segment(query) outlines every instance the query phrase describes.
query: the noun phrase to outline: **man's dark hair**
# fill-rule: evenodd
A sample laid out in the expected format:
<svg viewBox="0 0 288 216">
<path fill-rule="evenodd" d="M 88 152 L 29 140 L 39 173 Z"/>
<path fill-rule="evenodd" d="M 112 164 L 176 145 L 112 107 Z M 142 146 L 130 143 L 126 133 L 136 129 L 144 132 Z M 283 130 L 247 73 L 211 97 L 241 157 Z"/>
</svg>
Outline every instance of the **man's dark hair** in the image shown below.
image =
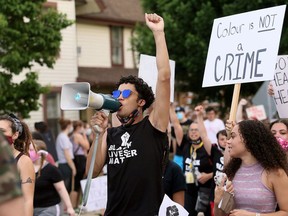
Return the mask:
<svg viewBox="0 0 288 216">
<path fill-rule="evenodd" d="M 37 131 L 33 131 L 32 134 L 32 139 L 35 140 L 40 140 L 44 141 L 44 139 L 41 133 Z"/>
<path fill-rule="evenodd" d="M 39 122 L 35 122 L 34 125 L 35 129 L 41 133 L 45 133 L 47 131 L 48 127 L 48 126 L 45 122 L 41 121 Z"/>
<path fill-rule="evenodd" d="M 219 139 L 220 134 L 227 137 L 227 133 L 225 129 L 223 130 L 218 131 L 216 135 L 217 139 Z"/>
<path fill-rule="evenodd" d="M 144 99 L 146 102 L 144 106 L 143 107 L 143 111 L 149 107 L 153 103 L 155 99 L 154 94 L 151 87 L 141 78 L 139 78 L 135 76 L 130 75 L 126 77 L 121 77 L 121 78 L 117 84 L 116 85 L 117 90 L 119 86 L 124 83 L 126 84 L 129 83 L 134 85 L 136 90 L 138 94 L 138 100 L 140 99 Z"/>
<path fill-rule="evenodd" d="M 210 106 L 208 106 L 205 111 L 207 112 L 214 111 L 216 114 L 216 109 L 214 107 Z"/>
</svg>

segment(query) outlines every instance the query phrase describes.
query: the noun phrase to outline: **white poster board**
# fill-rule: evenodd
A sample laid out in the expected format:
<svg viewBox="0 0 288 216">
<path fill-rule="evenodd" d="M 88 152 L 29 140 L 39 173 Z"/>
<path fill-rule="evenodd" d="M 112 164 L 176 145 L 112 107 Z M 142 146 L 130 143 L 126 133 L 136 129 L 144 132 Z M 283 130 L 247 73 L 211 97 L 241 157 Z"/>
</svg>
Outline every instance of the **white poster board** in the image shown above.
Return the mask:
<svg viewBox="0 0 288 216">
<path fill-rule="evenodd" d="M 138 77 L 142 78 L 152 89 L 155 95 L 156 89 L 156 84 L 157 80 L 158 72 L 156 64 L 156 57 L 142 54 L 140 56 L 140 60 Z M 174 102 L 174 90 L 175 70 L 175 61 L 171 60 L 169 60 L 171 75 L 170 83 L 171 87 L 170 92 L 170 102 Z"/>
<path fill-rule="evenodd" d="M 266 111 L 265 110 L 264 105 L 260 105 L 256 106 L 253 106 L 246 109 L 246 111 L 248 119 L 256 119 L 260 121 L 263 120 L 267 119 Z"/>
<path fill-rule="evenodd" d="M 107 208 L 106 207 L 107 199 L 107 176 L 105 175 L 106 176 L 102 176 L 92 179 L 89 192 L 87 203 L 85 207 L 85 208 L 88 212 L 92 211 L 96 211 Z M 82 191 L 84 194 L 85 186 L 87 181 L 88 180 L 84 179 L 80 181 Z"/>
<path fill-rule="evenodd" d="M 279 56 L 278 57 L 275 72 L 273 81 L 271 82 L 273 86 L 274 93 L 273 98 L 280 118 L 288 118 L 288 55 L 281 55 Z"/>
<path fill-rule="evenodd" d="M 285 13 L 286 5 L 273 7 L 249 12 L 220 18 L 214 20 L 207 57 L 202 87 L 216 86 L 240 83 L 245 83 L 269 80 L 272 80 L 275 68 L 275 62 L 277 57 L 282 28 L 283 21 Z"/>
<path fill-rule="evenodd" d="M 176 215 L 183 216 L 188 216 L 189 214 L 184 207 L 177 203 L 173 201 L 172 201 L 165 193 L 164 198 L 159 209 L 158 215 L 161 216 L 172 216 Z"/>
</svg>

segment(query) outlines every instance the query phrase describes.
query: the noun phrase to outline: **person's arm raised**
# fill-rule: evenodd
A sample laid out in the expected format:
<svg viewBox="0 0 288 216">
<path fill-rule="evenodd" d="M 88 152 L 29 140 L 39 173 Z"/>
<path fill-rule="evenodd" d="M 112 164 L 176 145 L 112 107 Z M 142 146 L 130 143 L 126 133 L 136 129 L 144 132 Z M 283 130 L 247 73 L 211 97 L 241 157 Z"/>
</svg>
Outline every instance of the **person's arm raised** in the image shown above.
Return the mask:
<svg viewBox="0 0 288 216">
<path fill-rule="evenodd" d="M 197 116 L 198 127 L 201 139 L 202 139 L 204 146 L 205 149 L 209 156 L 210 154 L 211 156 L 211 152 L 212 144 L 207 134 L 207 132 L 204 123 L 203 117 L 204 113 L 204 109 L 202 105 L 195 107 L 195 111 Z"/>
<path fill-rule="evenodd" d="M 179 121 L 175 112 L 175 108 L 171 103 L 170 108 L 170 121 L 174 128 L 175 136 L 177 145 L 180 146 L 182 142 L 184 134 L 183 135 L 183 130 L 182 126 L 181 126 Z"/>
<path fill-rule="evenodd" d="M 155 14 L 145 14 L 146 25 L 148 26 L 153 33 L 156 47 L 156 61 L 158 72 L 156 87 L 156 95 L 154 108 L 152 112 L 149 116 L 150 121 L 154 127 L 163 132 L 167 131 L 167 127 L 169 122 L 169 115 L 170 93 L 170 78 L 171 74 L 170 72 L 169 57 L 166 42 L 164 30 L 164 23 L 163 18 L 154 13 Z"/>
<path fill-rule="evenodd" d="M 243 107 L 248 103 L 246 99 L 242 98 L 239 102 L 236 113 L 236 122 L 238 123 L 243 120 Z"/>
</svg>

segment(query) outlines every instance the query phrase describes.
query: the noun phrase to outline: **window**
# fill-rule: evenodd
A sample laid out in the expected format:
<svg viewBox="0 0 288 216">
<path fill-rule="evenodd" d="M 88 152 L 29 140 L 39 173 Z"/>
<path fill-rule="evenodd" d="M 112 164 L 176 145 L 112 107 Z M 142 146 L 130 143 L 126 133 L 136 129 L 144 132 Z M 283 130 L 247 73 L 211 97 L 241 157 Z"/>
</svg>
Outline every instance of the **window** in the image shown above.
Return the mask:
<svg viewBox="0 0 288 216">
<path fill-rule="evenodd" d="M 56 137 L 60 130 L 59 123 L 58 124 L 59 119 L 61 116 L 61 112 L 59 108 L 60 106 L 60 94 L 56 92 L 51 92 L 46 95 L 46 116 L 48 125 L 52 132 L 55 137 Z"/>
<path fill-rule="evenodd" d="M 112 65 L 115 66 L 119 66 L 123 65 L 123 28 L 121 27 L 111 27 L 111 49 Z"/>
</svg>

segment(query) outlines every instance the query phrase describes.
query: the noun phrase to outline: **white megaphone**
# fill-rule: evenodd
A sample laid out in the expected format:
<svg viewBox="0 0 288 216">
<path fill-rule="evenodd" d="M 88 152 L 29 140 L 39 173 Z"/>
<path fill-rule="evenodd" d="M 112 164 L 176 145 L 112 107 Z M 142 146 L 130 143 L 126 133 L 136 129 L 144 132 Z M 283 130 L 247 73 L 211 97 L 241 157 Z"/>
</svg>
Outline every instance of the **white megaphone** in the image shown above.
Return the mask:
<svg viewBox="0 0 288 216">
<path fill-rule="evenodd" d="M 61 95 L 61 109 L 64 110 L 83 110 L 89 108 L 87 107 L 91 107 L 97 110 L 102 110 L 100 109 L 108 110 L 111 112 L 115 112 L 119 110 L 121 103 L 110 95 L 106 94 L 99 94 L 95 93 L 90 90 L 90 84 L 86 82 L 79 82 L 75 83 L 69 83 L 65 84 L 62 86 Z"/>
</svg>

